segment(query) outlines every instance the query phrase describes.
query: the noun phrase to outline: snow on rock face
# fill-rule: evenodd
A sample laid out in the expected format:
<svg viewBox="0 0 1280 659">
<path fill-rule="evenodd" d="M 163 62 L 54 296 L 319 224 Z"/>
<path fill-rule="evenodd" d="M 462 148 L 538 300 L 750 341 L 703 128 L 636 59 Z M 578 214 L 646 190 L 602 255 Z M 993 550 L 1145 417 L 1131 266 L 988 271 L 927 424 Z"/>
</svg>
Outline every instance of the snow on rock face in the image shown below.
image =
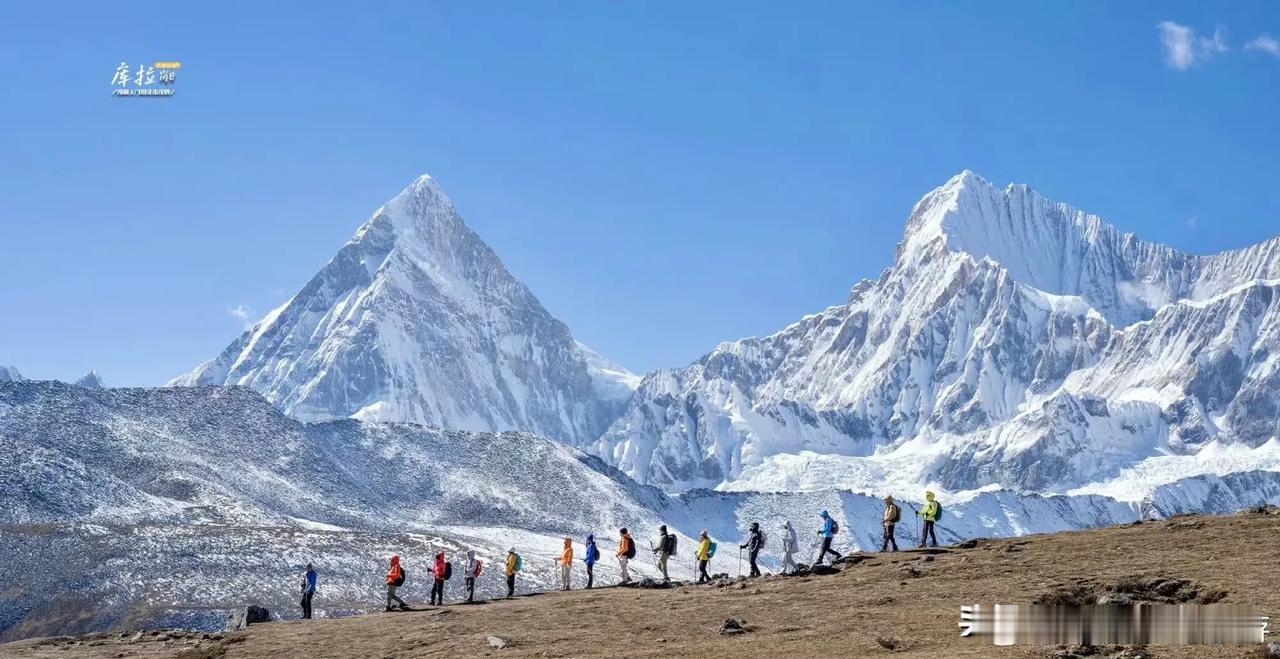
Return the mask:
<svg viewBox="0 0 1280 659">
<path fill-rule="evenodd" d="M 960 491 L 994 484 L 1054 492 L 1085 485 L 1164 452 L 1193 453 L 1211 439 L 1257 446 L 1280 433 L 1280 329 L 1274 277 L 1280 270 L 1280 237 L 1247 249 L 1210 256 L 1189 255 L 1118 232 L 1094 216 L 1045 199 L 1023 185 L 999 189 L 966 171 L 923 198 L 913 210 L 893 265 L 877 280 L 858 283 L 846 303 L 806 318 L 774 335 L 724 343 L 688 367 L 647 374 L 625 412 L 592 447 L 594 451 L 632 477 L 674 492 L 697 487 L 743 489 L 742 477 L 761 487 L 789 483 L 816 486 L 809 475 L 786 473 L 816 463 L 776 457 L 815 454 L 839 459 L 820 462 L 833 478 L 853 489 L 879 490 L 908 472 L 916 485 L 934 483 Z"/>
<path fill-rule="evenodd" d="M 90 372 L 78 379 L 73 384 L 76 386 L 87 388 L 100 389 L 105 387 L 105 385 L 99 374 L 95 371 L 91 370 Z"/>
<path fill-rule="evenodd" d="M 1122 233 L 1097 216 L 1044 198 L 1026 185 L 1010 185 L 1002 191 L 972 172 L 965 171 L 925 197 L 912 211 L 903 245 L 906 251 L 941 237 L 949 249 L 996 261 L 1018 281 L 1048 293 L 1080 296 L 1116 326 L 1124 326 L 1152 316 L 1161 306 L 1180 299 L 1200 299 L 1217 295 L 1251 280 L 1280 278 L 1280 236 L 1250 248 L 1208 256 L 1186 254 L 1164 245 L 1142 241 L 1131 233 Z"/>
<path fill-rule="evenodd" d="M 0 382 L 16 381 L 23 380 L 23 377 L 16 367 L 0 365 Z"/>
<path fill-rule="evenodd" d="M 488 565 L 477 586 L 483 598 L 505 592 L 500 563 L 513 545 L 525 560 L 518 582 L 521 592 L 553 588 L 562 537 L 572 537 L 579 557 L 586 534 L 594 533 L 605 557 L 616 549 L 619 527 L 628 527 L 642 552 L 656 540 L 658 525 L 665 524 L 679 536 L 680 549 L 670 568 L 677 579 L 691 573 L 693 540 L 703 528 L 726 547 L 743 540 L 752 521 L 772 535 L 761 562 L 772 570 L 780 563 L 780 526 L 789 519 L 802 539 L 814 539 L 820 510 L 830 510 L 842 526 L 837 549 L 875 549 L 880 541 L 880 497 L 844 491 L 763 493 L 696 490 L 674 497 L 635 482 L 590 454 L 531 434 L 451 431 L 403 423 L 369 423 L 349 419 L 307 424 L 286 416 L 250 388 L 214 386 L 149 389 L 89 389 L 58 382 L 0 382 L 0 484 L 0 580 L 15 593 L 0 610 L 0 639 L 99 631 L 114 625 L 211 628 L 221 624 L 227 608 L 254 601 L 287 616 L 297 616 L 295 590 L 307 562 L 319 568 L 321 616 L 378 610 L 382 605 L 381 579 L 391 554 L 399 554 L 411 577 L 400 593 L 414 603 L 426 599 L 428 561 L 440 550 L 455 560 L 471 549 Z M 1144 505 L 1092 493 L 1050 497 L 1006 491 L 985 491 L 947 498 L 939 535 L 946 541 L 1073 529 L 1196 510 L 1226 511 L 1280 500 L 1280 471 L 1255 471 L 1169 480 L 1142 494 Z M 595 567 L 598 584 L 617 582 L 616 563 L 606 559 Z M 734 553 L 723 551 L 710 570 L 731 572 Z M 632 573 L 655 575 L 652 561 L 634 560 Z M 899 543 L 916 542 L 913 524 L 898 528 Z M 462 590 L 451 584 L 446 597 L 455 602 Z M 902 495 L 900 502 L 909 516 L 913 499 Z M 1221 458 L 1231 461 L 1240 451 L 1222 449 Z M 813 547 L 804 547 L 798 560 L 810 561 Z"/>
<path fill-rule="evenodd" d="M 306 421 L 353 417 L 367 420 L 419 422 L 466 430 L 526 430 L 578 445 L 595 439 L 621 411 L 635 377 L 575 342 L 566 326 L 549 314 L 525 285 L 508 273 L 496 254 L 465 225 L 449 199 L 431 177 L 423 176 L 382 207 L 300 292 L 237 339 L 219 355 L 171 385 L 236 384 L 251 387 L 292 416 Z"/>
</svg>

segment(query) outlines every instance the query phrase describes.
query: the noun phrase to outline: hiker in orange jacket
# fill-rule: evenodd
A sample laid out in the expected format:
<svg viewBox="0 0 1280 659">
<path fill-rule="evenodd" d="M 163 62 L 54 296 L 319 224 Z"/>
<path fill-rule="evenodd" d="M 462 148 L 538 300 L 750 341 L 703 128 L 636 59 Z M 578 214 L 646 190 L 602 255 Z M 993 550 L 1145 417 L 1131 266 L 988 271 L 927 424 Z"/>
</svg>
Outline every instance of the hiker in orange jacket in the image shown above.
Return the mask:
<svg viewBox="0 0 1280 659">
<path fill-rule="evenodd" d="M 625 527 L 619 530 L 621 536 L 617 553 L 617 558 L 620 565 L 620 569 L 623 585 L 631 582 L 628 569 L 628 563 L 630 559 L 635 557 L 636 554 L 634 542 Z"/>
<path fill-rule="evenodd" d="M 409 610 L 408 605 L 401 599 L 396 594 L 397 589 L 405 583 L 406 575 L 400 564 L 400 557 L 397 555 L 393 555 L 390 562 L 391 566 L 386 578 L 387 594 L 386 611 L 389 612 L 393 610 L 392 601 L 397 602 L 401 610 Z"/>
<path fill-rule="evenodd" d="M 434 579 L 431 591 L 431 604 L 443 606 L 444 589 L 445 581 L 448 577 L 451 569 L 448 563 L 444 551 L 439 551 L 436 556 L 433 565 L 429 570 L 433 575 Z"/>
<path fill-rule="evenodd" d="M 565 537 L 563 543 L 563 549 L 561 557 L 559 560 L 561 573 L 562 590 L 566 591 L 570 590 L 571 582 L 571 572 L 573 557 L 573 548 L 571 538 Z"/>
</svg>

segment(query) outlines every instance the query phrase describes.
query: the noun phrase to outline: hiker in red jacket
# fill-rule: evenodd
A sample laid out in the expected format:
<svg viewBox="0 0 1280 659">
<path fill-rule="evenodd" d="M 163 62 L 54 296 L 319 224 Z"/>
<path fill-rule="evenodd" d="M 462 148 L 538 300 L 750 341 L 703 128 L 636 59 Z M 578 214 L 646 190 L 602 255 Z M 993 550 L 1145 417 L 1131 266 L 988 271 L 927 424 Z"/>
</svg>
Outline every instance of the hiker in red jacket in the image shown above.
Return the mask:
<svg viewBox="0 0 1280 659">
<path fill-rule="evenodd" d="M 397 602 L 401 610 L 409 610 L 408 605 L 401 599 L 396 594 L 397 589 L 405 583 L 406 575 L 400 564 L 400 557 L 394 554 L 391 558 L 391 567 L 386 577 L 387 593 L 386 612 L 393 611 L 392 601 Z"/>
<path fill-rule="evenodd" d="M 451 570 L 449 565 L 446 560 L 445 553 L 442 551 L 437 553 L 432 567 L 428 568 L 433 575 L 434 579 L 430 595 L 432 605 L 443 605 L 444 589 L 445 581 L 450 575 Z"/>
</svg>

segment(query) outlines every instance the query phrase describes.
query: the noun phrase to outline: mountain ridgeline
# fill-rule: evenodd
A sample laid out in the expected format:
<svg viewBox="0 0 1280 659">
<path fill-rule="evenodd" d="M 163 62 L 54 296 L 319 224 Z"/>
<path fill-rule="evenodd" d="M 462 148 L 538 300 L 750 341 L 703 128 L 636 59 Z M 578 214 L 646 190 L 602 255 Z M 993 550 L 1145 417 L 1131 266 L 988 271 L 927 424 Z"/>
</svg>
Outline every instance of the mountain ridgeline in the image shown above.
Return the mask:
<svg viewBox="0 0 1280 659">
<path fill-rule="evenodd" d="M 1122 478 L 1126 470 L 1169 455 L 1189 457 L 1257 451 L 1257 463 L 1274 464 L 1280 418 L 1280 237 L 1246 249 L 1209 256 L 1188 255 L 1120 232 L 1093 215 L 1048 200 L 1023 185 L 1000 189 L 966 171 L 924 197 L 912 211 L 892 264 L 877 280 L 858 283 L 844 304 L 826 309 L 769 336 L 723 343 L 688 367 L 648 373 L 625 411 L 592 448 L 636 480 L 676 492 L 693 487 L 764 489 L 806 480 L 797 470 L 825 464 L 840 486 L 875 492 L 891 483 L 934 484 L 957 491 L 996 485 L 1036 491 L 1068 491 Z"/>
<path fill-rule="evenodd" d="M 422 176 L 372 215 L 349 242 L 298 293 L 231 343 L 220 355 L 173 381 L 173 385 L 237 384 L 252 387 L 289 415 L 308 421 L 351 417 L 368 420 L 417 422 L 465 430 L 523 430 L 579 446 L 595 440 L 618 414 L 633 390 L 635 378 L 575 341 L 567 327 L 548 312 L 526 286 L 507 271 L 496 254 L 464 224 L 451 201 L 430 176 Z"/>
</svg>

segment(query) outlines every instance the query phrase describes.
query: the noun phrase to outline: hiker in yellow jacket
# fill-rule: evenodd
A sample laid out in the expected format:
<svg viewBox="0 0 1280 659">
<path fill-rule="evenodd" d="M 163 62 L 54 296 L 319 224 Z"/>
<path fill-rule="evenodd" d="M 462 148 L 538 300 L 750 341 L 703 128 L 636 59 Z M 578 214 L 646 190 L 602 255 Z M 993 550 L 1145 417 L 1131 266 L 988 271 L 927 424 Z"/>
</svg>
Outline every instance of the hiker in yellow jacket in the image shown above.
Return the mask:
<svg viewBox="0 0 1280 659">
<path fill-rule="evenodd" d="M 573 550 L 571 538 L 565 536 L 563 551 L 559 562 L 560 562 L 562 584 L 562 590 L 566 591 L 570 590 L 571 580 L 571 570 L 573 558 Z"/>
<path fill-rule="evenodd" d="M 934 527 L 941 511 L 941 506 L 935 499 L 935 494 L 931 491 L 926 491 L 926 503 L 922 511 L 917 511 L 916 514 L 923 517 L 923 529 L 920 536 L 919 547 L 926 547 L 926 537 L 931 539 L 933 547 L 937 547 L 938 543 Z"/>
<path fill-rule="evenodd" d="M 520 559 L 514 547 L 509 549 L 506 562 L 505 573 L 507 581 L 508 592 L 507 597 L 509 598 L 514 597 L 515 587 L 515 577 L 520 565 Z"/>
<path fill-rule="evenodd" d="M 713 544 L 706 530 L 701 530 L 700 543 L 696 555 L 698 561 L 699 571 L 698 584 L 711 581 L 707 571 L 708 564 L 712 554 L 712 548 Z"/>
</svg>

